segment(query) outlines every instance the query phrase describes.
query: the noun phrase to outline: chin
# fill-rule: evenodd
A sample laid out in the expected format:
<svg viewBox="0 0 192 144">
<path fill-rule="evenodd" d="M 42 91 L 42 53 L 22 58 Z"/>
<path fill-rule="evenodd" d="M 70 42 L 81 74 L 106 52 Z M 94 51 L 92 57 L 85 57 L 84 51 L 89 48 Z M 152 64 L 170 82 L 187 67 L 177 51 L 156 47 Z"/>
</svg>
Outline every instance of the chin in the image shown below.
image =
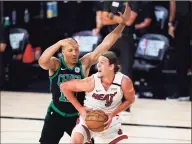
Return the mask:
<svg viewBox="0 0 192 144">
<path fill-rule="evenodd" d="M 77 60 L 73 60 L 72 63 L 75 64 L 78 62 L 78 58 Z"/>
<path fill-rule="evenodd" d="M 102 76 L 101 72 L 98 72 L 98 77 L 101 78 Z"/>
</svg>

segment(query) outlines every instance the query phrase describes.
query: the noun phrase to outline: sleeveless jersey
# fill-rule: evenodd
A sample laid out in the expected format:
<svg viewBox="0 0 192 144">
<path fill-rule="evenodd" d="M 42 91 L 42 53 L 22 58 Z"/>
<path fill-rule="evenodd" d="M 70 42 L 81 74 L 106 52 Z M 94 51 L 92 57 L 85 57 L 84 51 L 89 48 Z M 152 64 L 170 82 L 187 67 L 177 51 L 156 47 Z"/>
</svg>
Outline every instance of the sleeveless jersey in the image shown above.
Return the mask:
<svg viewBox="0 0 192 144">
<path fill-rule="evenodd" d="M 121 82 L 123 78 L 124 75 L 122 73 L 118 72 L 115 75 L 115 77 L 112 84 L 110 86 L 108 90 L 106 91 L 103 86 L 101 82 L 101 80 L 98 76 L 97 73 L 92 76 L 94 76 L 95 84 L 94 90 L 91 92 L 87 92 L 85 98 L 84 105 L 88 107 L 90 107 L 94 109 L 98 109 L 103 110 L 106 112 L 110 113 L 111 112 L 118 106 L 122 103 L 123 95 L 121 88 Z"/>
<path fill-rule="evenodd" d="M 72 79 L 83 79 L 84 77 L 84 76 L 81 63 L 79 59 L 77 63 L 73 68 L 70 69 L 69 66 L 68 68 L 64 61 L 64 57 L 61 57 L 59 66 L 57 70 L 53 75 L 49 77 L 50 81 L 50 87 L 52 95 L 53 104 L 56 109 L 57 109 L 61 112 L 69 114 L 72 113 L 77 113 L 77 111 L 72 104 L 71 104 L 60 90 L 60 84 L 63 82 L 68 81 Z M 80 92 L 78 93 L 74 93 L 74 94 L 80 103 L 83 104 L 84 98 L 85 98 L 85 94 L 84 92 Z"/>
</svg>

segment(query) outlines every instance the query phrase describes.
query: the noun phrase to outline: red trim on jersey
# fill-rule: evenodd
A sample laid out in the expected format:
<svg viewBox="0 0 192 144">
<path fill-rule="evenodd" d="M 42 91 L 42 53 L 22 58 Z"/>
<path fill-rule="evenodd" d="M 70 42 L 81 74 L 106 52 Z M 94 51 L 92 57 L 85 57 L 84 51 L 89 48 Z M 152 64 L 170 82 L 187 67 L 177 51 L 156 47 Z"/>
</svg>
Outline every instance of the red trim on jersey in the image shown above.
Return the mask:
<svg viewBox="0 0 192 144">
<path fill-rule="evenodd" d="M 110 142 L 109 144 L 116 144 L 120 141 L 124 139 L 128 139 L 128 136 L 127 135 L 124 135 L 120 136 Z"/>
<path fill-rule="evenodd" d="M 91 142 L 91 135 L 87 127 L 83 125 L 82 125 L 85 131 L 86 131 L 87 137 L 88 142 Z"/>
</svg>

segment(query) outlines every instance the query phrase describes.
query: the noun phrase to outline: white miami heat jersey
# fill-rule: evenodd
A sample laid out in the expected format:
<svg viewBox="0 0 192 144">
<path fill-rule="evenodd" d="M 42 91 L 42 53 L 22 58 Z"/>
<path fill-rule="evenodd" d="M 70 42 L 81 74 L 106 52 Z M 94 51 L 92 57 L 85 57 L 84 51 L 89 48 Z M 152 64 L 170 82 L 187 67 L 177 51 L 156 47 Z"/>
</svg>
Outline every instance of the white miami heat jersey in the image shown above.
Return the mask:
<svg viewBox="0 0 192 144">
<path fill-rule="evenodd" d="M 115 75 L 115 77 L 111 85 L 110 86 L 107 91 L 104 88 L 101 82 L 101 79 L 99 78 L 97 73 L 92 76 L 94 76 L 95 84 L 94 90 L 91 92 L 87 92 L 85 98 L 84 105 L 91 108 L 96 109 L 103 110 L 107 113 L 108 113 L 112 112 L 115 108 L 121 104 L 122 102 L 123 95 L 121 87 L 121 83 L 124 75 L 122 73 L 118 72 Z"/>
</svg>

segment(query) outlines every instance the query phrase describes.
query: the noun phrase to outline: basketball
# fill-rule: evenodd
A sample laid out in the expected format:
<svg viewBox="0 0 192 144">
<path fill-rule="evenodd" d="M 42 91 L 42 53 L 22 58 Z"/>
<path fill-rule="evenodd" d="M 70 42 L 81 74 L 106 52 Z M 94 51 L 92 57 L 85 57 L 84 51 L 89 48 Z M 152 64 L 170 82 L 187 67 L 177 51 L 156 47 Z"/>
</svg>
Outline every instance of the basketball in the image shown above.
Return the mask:
<svg viewBox="0 0 192 144">
<path fill-rule="evenodd" d="M 93 132 L 101 132 L 103 131 L 105 126 L 104 124 L 108 119 L 108 115 L 107 115 L 101 110 L 95 110 L 88 112 L 86 117 L 85 120 L 87 127 Z"/>
</svg>

